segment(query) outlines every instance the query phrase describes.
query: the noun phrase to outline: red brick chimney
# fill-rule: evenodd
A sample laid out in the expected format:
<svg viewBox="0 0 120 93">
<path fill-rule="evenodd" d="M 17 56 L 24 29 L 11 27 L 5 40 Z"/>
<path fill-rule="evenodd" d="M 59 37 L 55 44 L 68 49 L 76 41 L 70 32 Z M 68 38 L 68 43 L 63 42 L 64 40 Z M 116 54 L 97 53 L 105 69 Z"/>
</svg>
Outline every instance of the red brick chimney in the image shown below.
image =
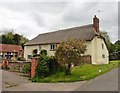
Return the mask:
<svg viewBox="0 0 120 93">
<path fill-rule="evenodd" d="M 93 26 L 97 33 L 98 31 L 99 33 L 99 20 L 96 16 L 96 14 L 93 19 Z"/>
</svg>

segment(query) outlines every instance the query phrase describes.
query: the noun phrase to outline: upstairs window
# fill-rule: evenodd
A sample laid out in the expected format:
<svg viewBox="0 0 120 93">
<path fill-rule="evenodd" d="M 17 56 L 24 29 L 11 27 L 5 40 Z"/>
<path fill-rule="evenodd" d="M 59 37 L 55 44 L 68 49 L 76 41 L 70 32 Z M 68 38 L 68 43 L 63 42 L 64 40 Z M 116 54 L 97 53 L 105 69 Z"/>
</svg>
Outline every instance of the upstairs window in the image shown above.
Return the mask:
<svg viewBox="0 0 120 93">
<path fill-rule="evenodd" d="M 39 45 L 39 51 L 41 51 L 42 47 L 43 46 Z"/>
<path fill-rule="evenodd" d="M 50 46 L 50 50 L 55 50 L 57 47 L 57 45 L 55 44 L 51 44 Z"/>
<path fill-rule="evenodd" d="M 104 44 L 102 44 L 102 49 L 104 49 Z"/>
</svg>

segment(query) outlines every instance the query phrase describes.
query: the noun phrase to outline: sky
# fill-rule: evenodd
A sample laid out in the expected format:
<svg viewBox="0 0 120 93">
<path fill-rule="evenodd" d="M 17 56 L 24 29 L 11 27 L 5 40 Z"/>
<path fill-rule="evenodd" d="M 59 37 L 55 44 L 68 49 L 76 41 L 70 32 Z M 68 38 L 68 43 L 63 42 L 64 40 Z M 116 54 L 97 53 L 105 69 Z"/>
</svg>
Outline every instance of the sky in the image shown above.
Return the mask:
<svg viewBox="0 0 120 93">
<path fill-rule="evenodd" d="M 9 2 L 6 0 L 6 2 L 0 2 L 0 28 L 1 34 L 6 28 L 9 29 L 14 29 L 14 33 L 17 33 L 26 37 L 31 40 L 40 34 L 48 32 L 51 32 L 63 29 L 74 27 L 91 24 L 93 23 L 93 18 L 96 14 L 100 21 L 100 31 L 106 31 L 110 37 L 110 40 L 114 43 L 117 39 L 118 41 L 118 3 L 116 2 L 76 2 L 78 1 L 70 2 L 60 2 L 62 1 L 56 2 L 41 2 L 35 1 L 35 0 L 31 2 L 25 1 L 26 2 L 20 1 L 16 2 L 16 1 Z"/>
</svg>

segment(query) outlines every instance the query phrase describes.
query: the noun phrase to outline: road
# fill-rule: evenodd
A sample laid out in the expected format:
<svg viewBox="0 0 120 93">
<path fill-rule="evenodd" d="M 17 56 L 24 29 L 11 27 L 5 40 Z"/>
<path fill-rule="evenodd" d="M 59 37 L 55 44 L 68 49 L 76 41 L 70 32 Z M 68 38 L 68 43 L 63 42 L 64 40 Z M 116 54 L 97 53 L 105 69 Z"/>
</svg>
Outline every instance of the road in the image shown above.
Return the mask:
<svg viewBox="0 0 120 93">
<path fill-rule="evenodd" d="M 118 91 L 118 69 L 116 68 L 111 71 L 107 73 L 97 77 L 95 79 L 88 81 L 83 81 L 71 83 L 33 83 L 27 80 L 29 79 L 18 75 L 17 73 L 5 71 L 2 71 L 2 90 L 5 91 Z"/>
</svg>

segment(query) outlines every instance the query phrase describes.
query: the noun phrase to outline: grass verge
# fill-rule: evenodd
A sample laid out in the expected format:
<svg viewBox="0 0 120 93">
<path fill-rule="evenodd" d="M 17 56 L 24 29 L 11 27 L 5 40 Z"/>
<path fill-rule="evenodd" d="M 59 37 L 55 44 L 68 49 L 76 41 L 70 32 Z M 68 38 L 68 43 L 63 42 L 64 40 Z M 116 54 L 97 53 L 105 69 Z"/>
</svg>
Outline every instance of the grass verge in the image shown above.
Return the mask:
<svg viewBox="0 0 120 93">
<path fill-rule="evenodd" d="M 117 63 L 120 63 L 120 60 L 115 60 L 117 61 L 110 61 L 110 64 L 106 64 L 96 65 L 88 64 L 81 66 L 77 66 L 71 69 L 71 75 L 66 76 L 65 74 L 64 76 L 64 72 L 59 72 L 50 76 L 49 76 L 45 78 L 41 78 L 37 77 L 32 79 L 33 82 L 38 82 L 49 83 L 47 82 L 51 83 L 64 82 L 71 82 L 80 81 L 89 80 L 95 78 L 95 77 L 105 73 L 113 69 L 114 68 L 118 67 L 119 65 L 120 67 L 120 64 Z"/>
</svg>

